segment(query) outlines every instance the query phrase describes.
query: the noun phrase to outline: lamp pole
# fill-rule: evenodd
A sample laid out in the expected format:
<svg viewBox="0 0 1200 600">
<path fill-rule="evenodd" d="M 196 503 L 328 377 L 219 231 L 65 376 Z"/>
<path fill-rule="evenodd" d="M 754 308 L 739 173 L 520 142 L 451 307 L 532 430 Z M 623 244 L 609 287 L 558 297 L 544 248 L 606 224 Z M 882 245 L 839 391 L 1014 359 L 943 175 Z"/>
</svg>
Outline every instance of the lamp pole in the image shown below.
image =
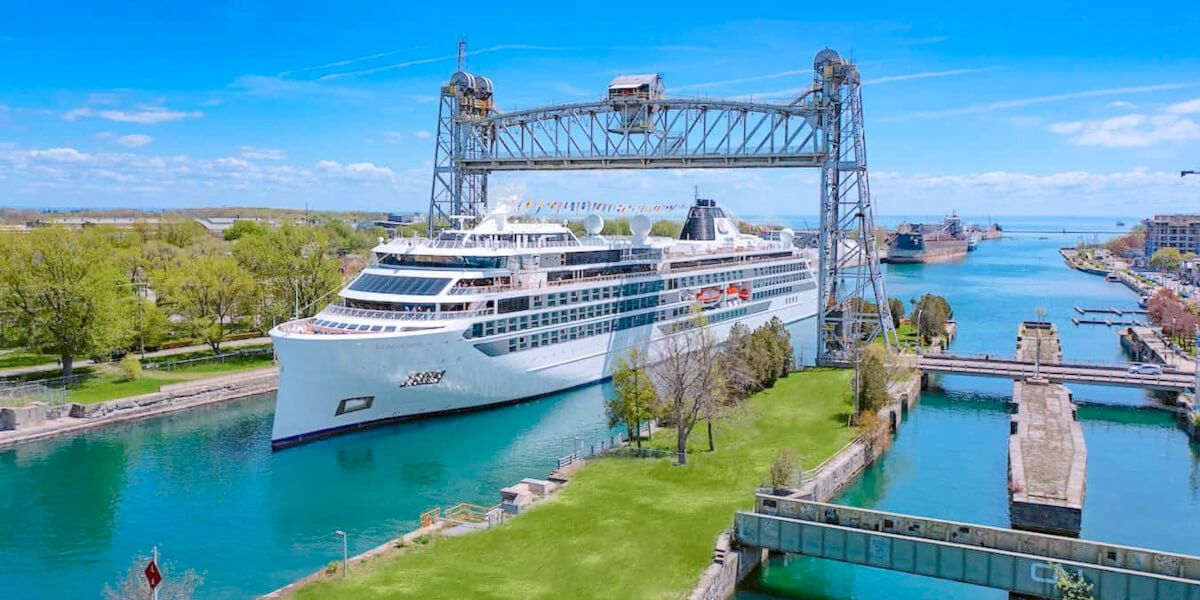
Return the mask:
<svg viewBox="0 0 1200 600">
<path fill-rule="evenodd" d="M 336 530 L 334 534 L 341 537 L 343 546 L 343 578 L 348 577 L 348 544 L 346 531 Z"/>
</svg>

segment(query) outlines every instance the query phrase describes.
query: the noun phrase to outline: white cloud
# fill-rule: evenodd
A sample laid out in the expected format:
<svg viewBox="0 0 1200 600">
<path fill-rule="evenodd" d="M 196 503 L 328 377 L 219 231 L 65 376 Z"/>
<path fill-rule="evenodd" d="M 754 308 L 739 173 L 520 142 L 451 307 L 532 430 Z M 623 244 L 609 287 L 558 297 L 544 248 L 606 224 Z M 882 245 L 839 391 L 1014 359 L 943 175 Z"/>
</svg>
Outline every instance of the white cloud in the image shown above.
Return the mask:
<svg viewBox="0 0 1200 600">
<path fill-rule="evenodd" d="M 871 79 L 863 80 L 863 84 L 873 84 L 916 79 L 937 78 L 969 74 L 995 71 L 1004 69 L 1006 67 L 990 67 L 986 68 L 960 69 L 938 71 L 922 72 L 900 75 L 888 76 Z"/>
<path fill-rule="evenodd" d="M 30 158 L 44 159 L 51 162 L 58 163 L 77 163 L 90 162 L 93 157 L 88 154 L 80 152 L 74 148 L 64 147 L 41 150 L 32 150 L 27 153 Z"/>
<path fill-rule="evenodd" d="M 1167 112 L 1174 114 L 1191 114 L 1200 113 L 1200 98 L 1171 105 L 1167 108 Z"/>
<path fill-rule="evenodd" d="M 128 110 L 110 109 L 98 110 L 88 107 L 83 107 L 70 110 L 63 113 L 62 118 L 68 121 L 73 121 L 85 118 L 100 118 L 116 122 L 144 124 L 155 124 L 191 118 L 203 118 L 203 111 L 175 111 L 159 106 L 141 106 L 134 110 Z"/>
<path fill-rule="evenodd" d="M 1115 147 L 1144 147 L 1167 143 L 1180 143 L 1200 140 L 1200 123 L 1182 115 L 1200 112 L 1200 99 L 1171 105 L 1159 114 L 1150 115 L 1139 113 L 1132 113 L 1107 119 L 1063 122 L 1055 123 L 1050 126 L 1050 131 L 1057 134 L 1069 136 L 1067 140 L 1070 144 L 1085 146 Z"/>
<path fill-rule="evenodd" d="M 979 104 L 959 108 L 917 112 L 908 115 L 913 118 L 938 118 L 950 116 L 985 113 L 1010 108 L 1082 98 L 1111 95 L 1145 93 L 1188 88 L 1200 86 L 1200 82 L 1179 83 L 1090 90 L 1070 93 L 1026 98 Z"/>
<path fill-rule="evenodd" d="M 142 134 L 131 134 L 116 138 L 115 142 L 121 145 L 131 148 L 138 148 L 152 143 L 154 140 L 153 136 Z"/>
<path fill-rule="evenodd" d="M 383 135 L 385 141 L 392 143 L 398 143 L 402 141 L 403 137 L 401 133 L 397 131 L 386 131 Z"/>
<path fill-rule="evenodd" d="M 425 130 L 419 130 L 413 133 L 415 138 L 422 139 L 428 139 L 432 137 L 432 135 L 429 131 Z"/>
<path fill-rule="evenodd" d="M 316 170 L 334 176 L 351 179 L 370 180 L 391 180 L 395 178 L 395 174 L 391 169 L 377 166 L 369 162 L 362 162 L 345 165 L 335 161 L 327 160 L 320 160 L 316 165 Z"/>
<path fill-rule="evenodd" d="M 286 159 L 287 156 L 285 151 L 281 149 L 267 148 L 262 148 L 250 146 L 241 146 L 241 157 L 253 160 L 267 160 L 278 161 Z"/>
<path fill-rule="evenodd" d="M 1107 105 L 1109 108 L 1128 109 L 1135 109 L 1136 105 L 1132 103 L 1118 100 L 1110 103 Z"/>
</svg>

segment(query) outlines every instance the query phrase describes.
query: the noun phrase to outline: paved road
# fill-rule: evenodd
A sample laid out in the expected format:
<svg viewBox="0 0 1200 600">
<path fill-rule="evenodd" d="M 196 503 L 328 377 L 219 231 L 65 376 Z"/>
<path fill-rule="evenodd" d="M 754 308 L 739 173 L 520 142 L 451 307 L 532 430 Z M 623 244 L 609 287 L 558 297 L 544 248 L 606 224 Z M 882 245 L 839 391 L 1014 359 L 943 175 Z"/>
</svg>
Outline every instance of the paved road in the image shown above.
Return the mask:
<svg viewBox="0 0 1200 600">
<path fill-rule="evenodd" d="M 0 370 L 0 378 L 9 377 L 41 372 L 58 370 L 61 366 L 56 362 L 29 366 Z M 202 344 L 149 352 L 145 354 L 146 358 L 157 358 L 208 350 L 212 349 L 206 344 Z M 222 343 L 222 349 L 244 347 L 271 343 L 268 336 L 229 341 Z M 81 360 L 75 362 L 73 366 L 77 368 L 96 364 L 91 360 Z"/>
</svg>

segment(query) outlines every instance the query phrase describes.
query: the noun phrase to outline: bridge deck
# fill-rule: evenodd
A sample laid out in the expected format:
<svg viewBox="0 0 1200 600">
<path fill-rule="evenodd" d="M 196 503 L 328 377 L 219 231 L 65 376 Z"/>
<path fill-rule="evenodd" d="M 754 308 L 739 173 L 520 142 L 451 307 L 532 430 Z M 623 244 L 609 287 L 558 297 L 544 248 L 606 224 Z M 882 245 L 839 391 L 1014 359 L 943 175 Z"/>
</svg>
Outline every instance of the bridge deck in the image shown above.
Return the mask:
<svg viewBox="0 0 1200 600">
<path fill-rule="evenodd" d="M 1127 372 L 1127 365 L 1075 364 L 1047 364 L 1043 362 L 1040 367 L 1040 376 L 1054 383 L 1075 383 L 1127 387 L 1135 387 L 1171 391 L 1190 391 L 1195 383 L 1195 373 L 1167 370 L 1160 375 Z M 1014 379 L 1027 379 L 1034 376 L 1035 366 L 1032 361 L 1022 361 L 1009 357 L 986 355 L 927 354 L 919 357 L 918 366 L 923 371 L 931 373 L 957 374 Z"/>
<path fill-rule="evenodd" d="M 981 585 L 1046 598 L 1056 598 L 1054 563 L 1080 575 L 1093 584 L 1096 600 L 1154 600 L 1163 599 L 1200 600 L 1200 557 L 1191 556 L 992 527 L 760 494 L 756 499 L 755 512 L 738 512 L 735 525 L 737 542 L 742 545 L 842 561 Z"/>
</svg>

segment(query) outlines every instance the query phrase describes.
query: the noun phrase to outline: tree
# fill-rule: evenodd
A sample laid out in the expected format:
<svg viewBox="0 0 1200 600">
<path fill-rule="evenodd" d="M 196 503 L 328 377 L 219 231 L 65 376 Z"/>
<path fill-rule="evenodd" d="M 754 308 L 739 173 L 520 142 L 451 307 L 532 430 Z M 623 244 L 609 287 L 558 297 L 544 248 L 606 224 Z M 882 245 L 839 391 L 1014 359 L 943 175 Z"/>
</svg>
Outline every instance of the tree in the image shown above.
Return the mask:
<svg viewBox="0 0 1200 600">
<path fill-rule="evenodd" d="M 1093 584 L 1087 581 L 1078 570 L 1068 571 L 1062 565 L 1055 563 L 1050 563 L 1055 575 L 1055 588 L 1061 595 L 1062 600 L 1094 600 L 1093 589 Z"/>
<path fill-rule="evenodd" d="M 124 381 L 135 381 L 141 377 L 141 364 L 136 355 L 132 353 L 125 355 L 119 362 L 119 367 L 121 371 Z"/>
<path fill-rule="evenodd" d="M 219 352 L 227 327 L 244 314 L 248 307 L 252 305 L 257 289 L 254 279 L 232 258 L 220 256 L 201 256 L 185 260 L 181 268 L 161 273 L 157 285 L 166 299 L 178 313 L 185 317 L 192 332 L 211 346 L 214 352 Z"/>
<path fill-rule="evenodd" d="M 720 351 L 721 367 L 725 376 L 727 396 L 732 399 L 741 399 L 758 390 L 760 385 L 756 367 L 752 344 L 752 334 L 746 326 L 739 322 L 732 326 Z"/>
<path fill-rule="evenodd" d="M 235 241 L 246 235 L 260 235 L 266 232 L 266 227 L 256 221 L 248 219 L 243 219 L 236 221 L 224 231 L 222 236 L 225 241 Z"/>
<path fill-rule="evenodd" d="M 794 449 L 785 447 L 780 449 L 770 468 L 770 484 L 773 489 L 780 490 L 790 488 L 794 484 L 798 483 L 798 476 L 801 463 L 800 457 Z"/>
<path fill-rule="evenodd" d="M 23 332 L 29 344 L 41 350 L 57 354 L 61 360 L 63 376 L 69 380 L 73 373 L 73 361 L 76 356 L 102 354 L 123 346 L 127 339 L 132 294 L 106 243 L 99 237 L 58 227 L 36 229 L 26 235 L 9 235 L 0 239 L 0 304 L 5 307 L 4 317 Z"/>
<path fill-rule="evenodd" d="M 166 220 L 160 223 L 158 234 L 161 240 L 178 248 L 186 248 L 208 236 L 208 230 L 198 222 L 192 219 L 184 218 Z"/>
<path fill-rule="evenodd" d="M 260 318 L 260 326 L 269 326 L 271 320 L 286 320 L 295 316 L 305 317 L 317 313 L 322 307 L 320 303 L 339 289 L 342 283 L 338 261 L 330 256 L 330 243 L 327 235 L 320 229 L 286 224 L 280 227 L 270 229 L 261 235 L 247 235 L 234 244 L 234 255 L 240 264 L 247 269 L 262 286 L 265 305 Z"/>
<path fill-rule="evenodd" d="M 917 316 L 916 326 L 921 337 L 926 340 L 931 340 L 945 332 L 945 325 L 954 315 L 948 302 L 943 297 L 932 294 L 924 294 L 915 304 L 913 311 Z"/>
<path fill-rule="evenodd" d="M 895 328 L 899 328 L 905 314 L 905 304 L 900 298 L 889 298 L 888 303 L 893 325 Z"/>
<path fill-rule="evenodd" d="M 1178 249 L 1172 248 L 1159 248 L 1151 257 L 1151 265 L 1154 269 L 1162 271 L 1172 271 L 1177 269 L 1182 260 L 1182 254 Z"/>
<path fill-rule="evenodd" d="M 888 385 L 890 377 L 888 366 L 888 353 L 886 347 L 878 344 L 869 344 L 864 347 L 860 353 L 855 376 L 853 382 L 855 398 L 855 407 L 858 412 L 876 412 L 888 402 Z"/>
<path fill-rule="evenodd" d="M 154 595 L 146 580 L 144 570 L 151 560 L 150 556 L 139 553 L 115 585 L 106 584 L 102 594 L 105 600 L 149 599 Z M 158 600 L 189 600 L 195 596 L 196 590 L 203 584 L 203 578 L 190 569 L 182 571 L 171 561 L 159 560 L 158 566 L 163 579 L 158 588 Z"/>
<path fill-rule="evenodd" d="M 687 441 L 694 427 L 700 419 L 712 414 L 712 404 L 722 402 L 725 388 L 721 376 L 716 344 L 708 328 L 706 319 L 697 311 L 689 322 L 683 325 L 684 329 L 662 340 L 657 353 L 658 361 L 652 368 L 654 379 L 663 401 L 660 405 L 660 420 L 669 421 L 676 430 L 678 465 L 686 464 Z"/>
<path fill-rule="evenodd" d="M 648 372 L 646 355 L 636 349 L 631 349 L 625 357 L 619 357 L 613 372 L 612 379 L 615 395 L 607 404 L 607 413 L 610 427 L 620 423 L 624 424 L 632 439 L 636 439 L 637 446 L 641 448 L 641 421 L 651 418 L 658 403 L 658 393 Z"/>
</svg>

